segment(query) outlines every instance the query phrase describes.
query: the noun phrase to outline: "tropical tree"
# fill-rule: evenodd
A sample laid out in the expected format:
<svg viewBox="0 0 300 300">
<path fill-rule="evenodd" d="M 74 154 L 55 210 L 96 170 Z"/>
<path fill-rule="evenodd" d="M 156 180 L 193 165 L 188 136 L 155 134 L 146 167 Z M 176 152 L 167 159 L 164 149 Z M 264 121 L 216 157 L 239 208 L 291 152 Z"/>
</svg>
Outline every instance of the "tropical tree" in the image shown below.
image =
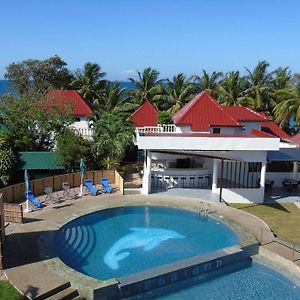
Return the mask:
<svg viewBox="0 0 300 300">
<path fill-rule="evenodd" d="M 128 96 L 128 92 L 125 88 L 121 88 L 121 86 L 119 82 L 110 82 L 108 81 L 104 84 L 103 89 L 100 98 L 99 98 L 94 101 L 94 107 L 98 113 L 97 116 L 103 111 L 109 112 L 118 111 L 122 111 L 126 110 L 126 101 Z"/>
<path fill-rule="evenodd" d="M 133 141 L 134 127 L 128 116 L 123 113 L 117 112 L 102 112 L 100 119 L 95 122 L 94 127 L 94 136 L 93 151 L 98 158 L 100 156 L 120 161 L 123 157 L 127 148 L 132 145 Z"/>
<path fill-rule="evenodd" d="M 90 150 L 91 146 L 89 142 L 76 134 L 71 128 L 67 127 L 57 136 L 57 162 L 64 166 L 64 167 L 67 172 L 71 172 L 78 171 L 80 166 L 80 161 L 82 157 L 89 165 L 91 154 Z"/>
<path fill-rule="evenodd" d="M 245 96 L 247 96 L 250 101 L 250 105 L 255 109 L 259 111 L 271 112 L 273 107 L 272 106 L 272 85 L 271 87 L 272 74 L 267 71 L 269 65 L 266 61 L 262 61 L 257 64 L 255 68 L 251 72 L 247 67 L 246 70 L 249 75 L 246 76 L 249 86 L 245 91 Z"/>
<path fill-rule="evenodd" d="M 294 117 L 295 121 L 299 126 L 300 122 L 300 85 L 296 82 L 298 82 L 298 77 L 296 74 L 295 79 L 295 85 L 291 87 L 279 90 L 278 90 L 276 94 L 281 100 L 274 108 L 273 111 L 275 116 L 275 120 L 282 128 L 289 122 L 292 117 Z"/>
<path fill-rule="evenodd" d="M 45 151 L 52 150 L 55 146 L 55 139 L 57 134 L 61 132 L 61 130 L 72 122 L 72 118 L 58 109 L 54 108 L 45 113 L 47 110 L 40 101 L 40 96 L 34 96 L 27 94 L 25 94 L 18 98 L 11 95 L 5 95 L 0 102 L 0 109 L 2 116 L 2 122 L 7 128 L 7 139 L 15 151 Z"/>
<path fill-rule="evenodd" d="M 217 89 L 218 99 L 222 105 L 226 106 L 243 105 L 247 104 L 247 99 L 244 95 L 244 92 L 247 87 L 247 82 L 244 77 L 241 77 L 239 72 L 237 71 L 233 71 L 226 74 L 219 84 Z"/>
<path fill-rule="evenodd" d="M 200 76 L 194 75 L 193 77 L 196 87 L 196 92 L 206 91 L 213 96 L 216 96 L 218 90 L 219 82 L 223 75 L 223 73 L 221 72 L 217 72 L 215 71 L 210 74 L 207 71 L 203 70 L 203 74 Z"/>
<path fill-rule="evenodd" d="M 105 80 L 103 79 L 107 73 L 101 71 L 101 67 L 95 63 L 87 62 L 84 66 L 83 70 L 77 69 L 74 75 L 74 79 L 71 83 L 71 87 L 75 89 L 88 101 L 92 103 L 100 98 L 102 90 L 105 84 Z"/>
<path fill-rule="evenodd" d="M 11 80 L 13 87 L 18 94 L 30 93 L 34 95 L 37 94 L 41 94 L 45 93 L 48 89 L 63 89 L 68 87 L 72 80 L 72 76 L 69 70 L 66 68 L 67 64 L 58 56 L 56 55 L 45 60 L 28 59 L 21 62 L 16 63 L 12 63 L 6 68 L 5 79 Z"/>
<path fill-rule="evenodd" d="M 149 67 L 142 72 L 142 73 L 138 71 L 138 81 L 132 78 L 128 78 L 135 87 L 135 89 L 131 91 L 129 95 L 129 99 L 133 109 L 139 106 L 147 100 L 152 101 L 154 98 L 156 96 L 164 93 L 164 90 L 161 84 L 164 81 L 158 79 L 159 75 L 158 71 Z"/>
<path fill-rule="evenodd" d="M 15 161 L 15 156 L 13 152 L 13 151 L 9 145 L 7 138 L 2 134 L 0 134 L 0 187 L 4 186 L 8 184 L 11 178 L 11 176 L 13 172 L 13 168 Z"/>
<path fill-rule="evenodd" d="M 195 91 L 195 87 L 186 76 L 182 73 L 175 75 L 171 81 L 168 78 L 165 88 L 166 93 L 163 96 L 162 94 L 154 96 L 153 101 L 157 103 L 159 108 L 166 109 L 172 114 L 176 112 L 189 101 L 192 97 Z"/>
</svg>

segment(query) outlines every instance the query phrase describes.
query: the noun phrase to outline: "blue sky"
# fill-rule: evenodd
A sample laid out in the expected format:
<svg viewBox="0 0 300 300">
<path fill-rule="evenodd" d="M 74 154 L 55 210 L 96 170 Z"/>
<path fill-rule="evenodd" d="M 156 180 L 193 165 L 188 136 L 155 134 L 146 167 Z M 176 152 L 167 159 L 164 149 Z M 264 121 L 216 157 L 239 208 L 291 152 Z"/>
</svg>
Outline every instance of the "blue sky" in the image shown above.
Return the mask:
<svg viewBox="0 0 300 300">
<path fill-rule="evenodd" d="M 252 68 L 259 60 L 266 60 L 271 63 L 271 69 L 281 66 L 290 66 L 294 72 L 300 72 L 300 1 L 294 0 L 183 0 L 66 0 L 2 0 L 0 7 L 0 79 L 4 76 L 5 68 L 9 63 L 30 58 L 44 59 L 55 54 L 61 56 L 67 63 L 71 70 L 82 67 L 85 62 L 90 61 L 99 63 L 104 71 L 108 73 L 108 78 L 114 80 L 124 80 L 135 71 L 150 66 L 158 69 L 164 78 L 183 72 L 189 75 L 201 73 L 201 69 L 227 71 L 235 69 L 243 71 L 245 66 Z"/>
</svg>

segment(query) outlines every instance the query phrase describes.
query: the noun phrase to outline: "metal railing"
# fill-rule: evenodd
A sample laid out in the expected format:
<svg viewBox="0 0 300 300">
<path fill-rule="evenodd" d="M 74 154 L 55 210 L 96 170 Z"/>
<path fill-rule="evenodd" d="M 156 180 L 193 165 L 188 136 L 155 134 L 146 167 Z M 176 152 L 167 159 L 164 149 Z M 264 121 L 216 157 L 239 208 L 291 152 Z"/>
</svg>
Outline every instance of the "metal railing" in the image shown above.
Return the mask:
<svg viewBox="0 0 300 300">
<path fill-rule="evenodd" d="M 300 245 L 294 241 L 292 241 L 289 239 L 285 237 L 283 237 L 277 234 L 273 233 L 270 236 L 270 231 L 265 228 L 261 227 L 261 230 L 260 235 L 258 238 L 261 245 L 276 253 L 285 258 L 294 262 L 300 260 Z"/>
<path fill-rule="evenodd" d="M 75 129 L 77 134 L 82 137 L 86 139 L 90 139 L 93 138 L 94 130 L 95 129 L 89 128 L 77 128 Z"/>
</svg>

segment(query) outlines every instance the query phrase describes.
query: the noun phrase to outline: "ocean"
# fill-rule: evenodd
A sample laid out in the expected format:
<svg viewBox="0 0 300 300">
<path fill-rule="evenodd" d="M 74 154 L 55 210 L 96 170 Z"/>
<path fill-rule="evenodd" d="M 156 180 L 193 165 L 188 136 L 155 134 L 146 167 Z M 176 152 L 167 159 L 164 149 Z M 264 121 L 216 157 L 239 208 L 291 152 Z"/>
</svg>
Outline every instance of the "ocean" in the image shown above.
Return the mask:
<svg viewBox="0 0 300 300">
<path fill-rule="evenodd" d="M 5 94 L 3 93 L 13 92 L 13 88 L 11 82 L 8 80 L 0 80 L 0 95 Z M 124 82 L 126 81 L 120 83 L 122 88 L 130 89 L 134 89 L 134 85 L 130 82 Z"/>
</svg>

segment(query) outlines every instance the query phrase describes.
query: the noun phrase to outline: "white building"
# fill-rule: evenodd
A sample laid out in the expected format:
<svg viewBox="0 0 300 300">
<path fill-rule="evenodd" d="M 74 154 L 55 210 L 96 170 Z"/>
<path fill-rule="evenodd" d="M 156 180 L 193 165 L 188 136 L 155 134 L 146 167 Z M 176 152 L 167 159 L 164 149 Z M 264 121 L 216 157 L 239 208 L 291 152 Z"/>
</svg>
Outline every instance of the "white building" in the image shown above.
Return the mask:
<svg viewBox="0 0 300 300">
<path fill-rule="evenodd" d="M 91 104 L 84 100 L 82 96 L 78 92 L 74 90 L 51 90 L 46 93 L 45 99 L 47 107 L 55 108 L 57 105 L 60 112 L 68 114 L 74 116 L 74 122 L 71 127 L 75 128 L 77 133 L 81 136 L 87 139 L 92 139 L 93 134 L 93 130 L 90 126 L 90 119 L 94 114 Z"/>
<path fill-rule="evenodd" d="M 246 107 L 223 107 L 206 92 L 202 92 L 188 103 L 173 116 L 174 125 L 159 125 L 157 119 L 158 113 L 148 101 L 132 115 L 132 119 L 136 126 L 136 143 L 139 149 L 144 150 L 145 156 L 144 162 L 142 192 L 147 194 L 159 189 L 186 188 L 207 188 L 226 202 L 264 202 L 265 188 L 270 188 L 284 184 L 288 189 L 296 188 L 299 178 L 299 171 L 300 149 L 290 141 L 290 137 L 284 132 L 263 113 L 258 113 Z"/>
</svg>

